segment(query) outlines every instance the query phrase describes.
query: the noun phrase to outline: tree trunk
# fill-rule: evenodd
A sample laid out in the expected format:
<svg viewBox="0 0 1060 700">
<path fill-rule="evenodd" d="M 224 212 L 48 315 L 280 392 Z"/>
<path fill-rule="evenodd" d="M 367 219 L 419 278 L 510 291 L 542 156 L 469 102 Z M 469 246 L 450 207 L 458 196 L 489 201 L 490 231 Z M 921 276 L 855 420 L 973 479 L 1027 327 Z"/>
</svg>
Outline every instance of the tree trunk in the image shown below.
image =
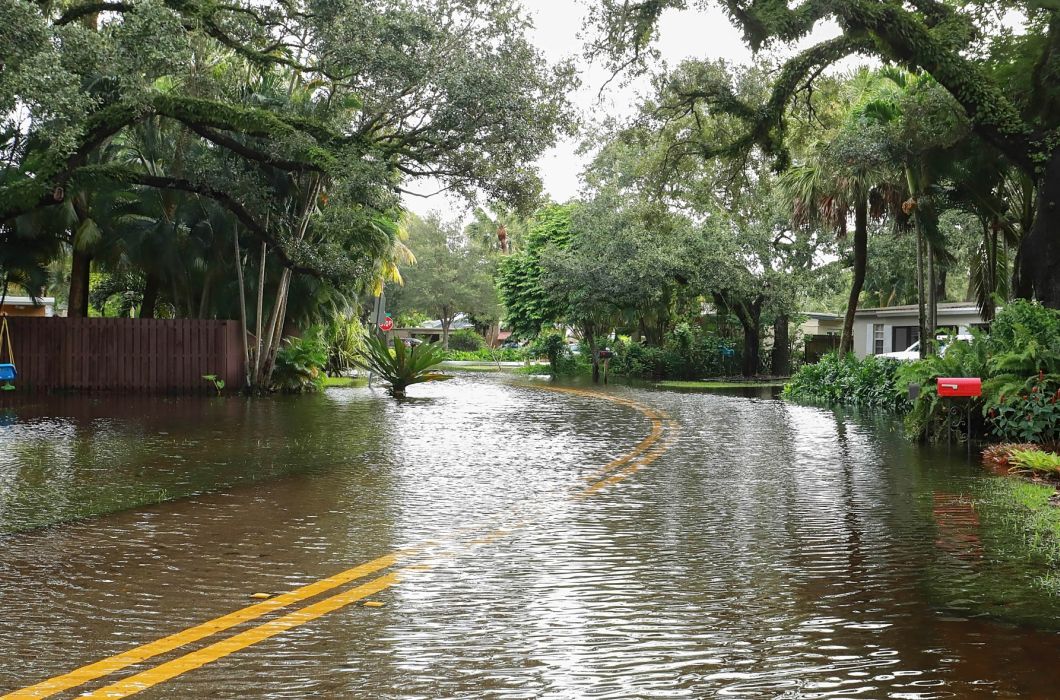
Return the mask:
<svg viewBox="0 0 1060 700">
<path fill-rule="evenodd" d="M 791 360 L 789 330 L 789 316 L 785 314 L 777 317 L 774 323 L 774 342 L 771 357 L 771 373 L 776 376 L 789 376 L 791 372 Z"/>
<path fill-rule="evenodd" d="M 743 359 L 743 376 L 750 377 L 756 376 L 759 372 L 759 362 L 760 336 L 758 326 L 745 323 L 743 325 L 744 336 Z"/>
<path fill-rule="evenodd" d="M 73 252 L 67 313 L 68 317 L 87 318 L 89 314 L 89 289 L 91 254 L 86 252 L 80 251 L 75 248 Z"/>
<path fill-rule="evenodd" d="M 937 291 L 938 277 L 935 250 L 927 243 L 926 248 L 927 274 L 927 288 L 928 292 L 927 297 L 927 326 L 931 343 L 930 351 L 934 354 L 935 338 L 938 326 L 937 321 L 937 312 L 938 298 Z"/>
<path fill-rule="evenodd" d="M 157 273 L 149 272 L 146 276 L 144 290 L 140 309 L 139 318 L 154 318 L 160 289 L 160 279 Z"/>
<path fill-rule="evenodd" d="M 1053 150 L 1039 185 L 1034 222 L 1021 244 L 1019 254 L 1020 272 L 1018 293 L 1025 297 L 1028 291 L 1043 304 L 1052 308 L 1060 308 L 1060 248 L 1060 148 Z"/>
<path fill-rule="evenodd" d="M 926 290 L 925 277 L 925 243 L 921 228 L 914 215 L 914 219 L 916 231 L 916 240 L 917 250 L 916 263 L 918 310 L 919 340 L 919 353 L 921 358 L 927 358 L 929 347 L 929 333 L 927 329 L 927 315 L 925 294 Z"/>
<path fill-rule="evenodd" d="M 744 332 L 743 355 L 743 376 L 748 377 L 756 376 L 760 370 L 759 355 L 761 340 L 760 322 L 762 301 L 759 297 L 749 304 L 743 301 L 729 305 L 740 321 Z"/>
<path fill-rule="evenodd" d="M 443 307 L 441 316 L 442 330 L 442 350 L 449 351 L 449 337 L 451 324 L 453 320 L 448 309 Z"/>
<path fill-rule="evenodd" d="M 234 246 L 234 256 L 237 274 L 239 305 L 239 314 L 244 366 L 244 388 L 249 388 L 250 380 L 250 358 L 248 338 L 248 325 L 246 309 L 246 299 L 242 257 L 239 242 L 239 231 L 236 227 L 233 232 Z"/>
<path fill-rule="evenodd" d="M 592 373 L 592 379 L 593 383 L 600 383 L 600 372 L 599 359 L 596 346 L 595 331 L 594 324 L 590 322 L 583 323 L 583 339 L 590 358 Z"/>
<path fill-rule="evenodd" d="M 839 349 L 840 355 L 845 355 L 853 351 L 854 322 L 859 300 L 865 281 L 867 269 L 868 203 L 864 200 L 860 200 L 855 208 L 855 223 L 853 247 L 854 251 L 853 279 L 846 311 Z"/>
</svg>

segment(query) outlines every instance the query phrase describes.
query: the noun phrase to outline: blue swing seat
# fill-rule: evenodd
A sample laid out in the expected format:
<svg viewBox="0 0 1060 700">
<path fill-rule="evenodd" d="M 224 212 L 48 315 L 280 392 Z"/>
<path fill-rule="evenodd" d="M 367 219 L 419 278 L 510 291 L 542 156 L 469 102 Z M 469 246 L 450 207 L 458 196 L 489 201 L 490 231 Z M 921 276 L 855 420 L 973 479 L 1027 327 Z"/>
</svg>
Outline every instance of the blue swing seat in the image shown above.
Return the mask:
<svg viewBox="0 0 1060 700">
<path fill-rule="evenodd" d="M 15 364 L 5 363 L 0 363 L 0 381 L 14 381 L 17 377 L 17 372 Z"/>
</svg>

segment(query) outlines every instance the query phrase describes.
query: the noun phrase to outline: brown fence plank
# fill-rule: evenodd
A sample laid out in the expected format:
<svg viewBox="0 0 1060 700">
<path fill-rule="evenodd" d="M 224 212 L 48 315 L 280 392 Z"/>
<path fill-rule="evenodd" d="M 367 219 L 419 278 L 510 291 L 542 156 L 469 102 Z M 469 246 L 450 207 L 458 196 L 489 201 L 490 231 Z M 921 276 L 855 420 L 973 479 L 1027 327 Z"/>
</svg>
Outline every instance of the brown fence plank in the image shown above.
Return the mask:
<svg viewBox="0 0 1060 700">
<path fill-rule="evenodd" d="M 243 362 L 237 322 L 210 320 L 44 318 L 20 317 L 9 319 L 19 377 L 16 385 L 24 391 L 83 391 L 198 394 L 212 390 L 201 375 L 214 373 L 223 378 L 230 390 L 238 390 L 242 384 Z"/>
</svg>

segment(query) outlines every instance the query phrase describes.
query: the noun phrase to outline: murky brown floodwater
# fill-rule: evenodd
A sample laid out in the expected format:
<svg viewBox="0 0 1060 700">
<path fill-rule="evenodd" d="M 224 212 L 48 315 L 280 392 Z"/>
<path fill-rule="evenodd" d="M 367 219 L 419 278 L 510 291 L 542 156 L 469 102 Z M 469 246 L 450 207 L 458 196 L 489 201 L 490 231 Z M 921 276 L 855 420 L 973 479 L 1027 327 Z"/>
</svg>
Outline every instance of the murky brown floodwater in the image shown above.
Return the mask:
<svg viewBox="0 0 1060 700">
<path fill-rule="evenodd" d="M 867 422 L 771 400 L 613 388 L 609 392 L 657 409 L 677 425 L 658 442 L 674 441 L 657 460 L 586 498 L 571 497 L 587 477 L 649 435 L 650 419 L 628 405 L 543 391 L 517 379 L 471 377 L 413 389 L 418 398 L 399 404 L 366 389 L 332 390 L 320 397 L 170 401 L 69 399 L 0 406 L 0 533 L 0 671 L 0 691 L 14 690 L 246 606 L 253 592 L 280 593 L 402 548 L 432 542 L 413 563 L 430 565 L 373 597 L 385 607 L 352 605 L 146 690 L 142 697 L 219 698 L 657 697 L 826 698 L 1059 697 L 1060 603 L 1031 584 L 1036 572 L 1009 556 L 1005 535 L 968 506 L 968 497 L 989 477 L 959 456 L 910 446 L 891 422 Z M 109 683 L 216 640 L 212 638 L 108 677 Z M 470 542 L 500 526 L 507 533 L 490 541 Z"/>
</svg>

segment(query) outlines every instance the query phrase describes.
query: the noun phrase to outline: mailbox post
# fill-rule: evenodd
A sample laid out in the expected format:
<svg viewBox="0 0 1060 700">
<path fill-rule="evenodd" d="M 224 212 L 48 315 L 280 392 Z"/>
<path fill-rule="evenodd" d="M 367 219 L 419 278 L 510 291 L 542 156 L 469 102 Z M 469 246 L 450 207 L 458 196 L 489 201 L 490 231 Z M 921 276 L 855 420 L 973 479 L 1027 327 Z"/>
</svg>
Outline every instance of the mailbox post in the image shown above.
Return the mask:
<svg viewBox="0 0 1060 700">
<path fill-rule="evenodd" d="M 971 415 L 972 399 L 982 397 L 982 380 L 978 378 L 959 377 L 955 378 L 937 378 L 937 393 L 940 398 L 959 399 L 967 399 L 967 404 L 965 412 L 965 419 L 967 431 L 967 441 L 969 452 L 971 449 Z M 960 408 L 955 404 L 950 410 L 950 415 L 948 421 L 948 435 L 951 442 L 955 419 L 960 415 Z"/>
<path fill-rule="evenodd" d="M 603 374 L 603 382 L 606 386 L 608 380 L 609 361 L 613 356 L 613 352 L 605 348 L 598 351 L 597 355 L 598 359 L 602 361 L 604 369 Z"/>
</svg>

